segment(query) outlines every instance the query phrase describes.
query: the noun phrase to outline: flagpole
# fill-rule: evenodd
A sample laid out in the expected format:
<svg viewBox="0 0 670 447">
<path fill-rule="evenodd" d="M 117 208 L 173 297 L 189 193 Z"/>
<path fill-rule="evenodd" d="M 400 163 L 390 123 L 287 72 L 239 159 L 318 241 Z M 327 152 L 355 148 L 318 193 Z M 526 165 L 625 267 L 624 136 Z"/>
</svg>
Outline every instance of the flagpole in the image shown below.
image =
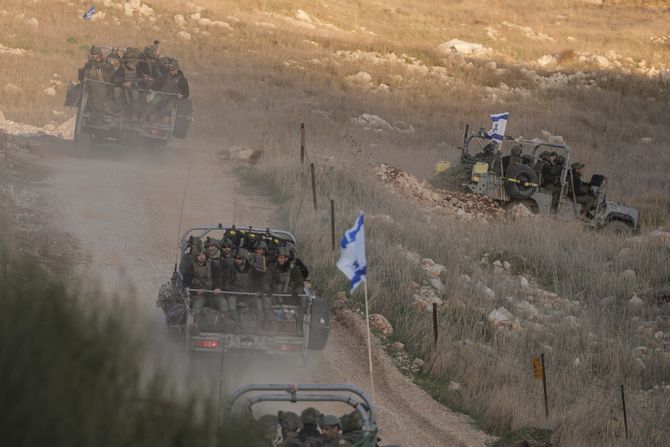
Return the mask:
<svg viewBox="0 0 670 447">
<path fill-rule="evenodd" d="M 370 382 L 371 388 L 372 400 L 375 401 L 375 393 L 373 373 L 373 369 L 371 347 L 371 336 L 369 314 L 368 298 L 367 283 L 367 279 L 364 280 L 364 282 L 365 315 L 367 330 L 367 345 L 369 366 Z"/>
</svg>

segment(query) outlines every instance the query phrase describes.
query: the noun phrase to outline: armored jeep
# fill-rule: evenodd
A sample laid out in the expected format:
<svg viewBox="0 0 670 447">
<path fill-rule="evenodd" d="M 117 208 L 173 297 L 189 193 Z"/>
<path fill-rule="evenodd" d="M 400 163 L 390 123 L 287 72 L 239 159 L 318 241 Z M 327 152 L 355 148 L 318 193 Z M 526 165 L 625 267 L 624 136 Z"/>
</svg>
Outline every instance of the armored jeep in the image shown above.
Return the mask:
<svg viewBox="0 0 670 447">
<path fill-rule="evenodd" d="M 188 353 L 212 353 L 241 352 L 271 355 L 286 355 L 301 356 L 305 361 L 310 350 L 321 350 L 326 346 L 330 324 L 330 305 L 326 298 L 317 296 L 307 285 L 301 294 L 265 294 L 274 298 L 271 311 L 275 330 L 270 334 L 261 331 L 257 315 L 254 309 L 255 300 L 260 298 L 261 292 L 254 290 L 221 290 L 192 290 L 184 286 L 182 273 L 176 263 L 171 281 L 161 286 L 157 305 L 165 312 L 169 337 L 182 345 Z M 228 236 L 237 247 L 252 250 L 257 241 L 265 241 L 268 247 L 268 255 L 272 256 L 280 247 L 296 247 L 295 237 L 287 231 L 265 228 L 226 226 L 219 224 L 215 226 L 190 228 L 181 236 L 179 249 L 180 257 L 189 252 L 188 241 L 191 236 L 221 239 Z M 238 299 L 237 306 L 240 320 L 236 323 L 227 311 L 217 309 L 213 303 L 206 302 L 196 328 L 192 306 L 193 295 L 197 293 L 210 298 L 219 293 L 236 295 Z M 298 320 L 298 307 L 305 296 L 307 303 L 302 322 Z"/>
<path fill-rule="evenodd" d="M 254 384 L 241 387 L 234 391 L 227 399 L 223 411 L 223 420 L 224 424 L 239 415 L 243 418 L 248 419 L 254 416 L 253 409 L 254 405 L 271 402 L 282 403 L 283 410 L 291 410 L 289 406 L 307 402 L 318 407 L 319 402 L 332 406 L 336 402 L 353 409 L 360 418 L 360 427 L 352 444 L 357 447 L 374 447 L 378 445 L 379 429 L 377 423 L 377 411 L 371 399 L 362 389 L 355 385 L 348 384 Z M 266 439 L 277 446 L 283 439 Z M 275 422 L 275 431 L 270 426 L 269 435 L 277 433 Z M 319 412 L 326 413 L 323 409 Z M 296 413 L 301 412 L 297 408 Z"/>
<path fill-rule="evenodd" d="M 577 202 L 574 188 L 568 186 L 574 183 L 571 166 L 572 149 L 562 141 L 549 141 L 542 139 L 527 140 L 522 138 L 505 137 L 501 144 L 495 145 L 495 150 L 485 163 L 469 152 L 486 147 L 491 141 L 482 128 L 475 134 L 469 134 L 469 126 L 466 126 L 463 145 L 458 148 L 461 152 L 459 169 L 464 173 L 462 186 L 466 191 L 486 196 L 501 203 L 506 207 L 522 204 L 534 213 L 546 215 L 564 216 L 582 219 L 589 227 L 625 236 L 640 233 L 639 212 L 634 208 L 608 200 L 605 193 L 606 177 L 595 173 L 589 182 L 589 193 L 595 200 L 594 208 L 584 215 L 580 211 L 580 206 Z M 538 165 L 539 154 L 544 151 L 552 151 L 566 158 L 554 189 L 547 189 Z M 509 157 L 503 155 L 511 145 L 521 146 L 526 163 L 510 166 L 505 163 Z"/>
</svg>

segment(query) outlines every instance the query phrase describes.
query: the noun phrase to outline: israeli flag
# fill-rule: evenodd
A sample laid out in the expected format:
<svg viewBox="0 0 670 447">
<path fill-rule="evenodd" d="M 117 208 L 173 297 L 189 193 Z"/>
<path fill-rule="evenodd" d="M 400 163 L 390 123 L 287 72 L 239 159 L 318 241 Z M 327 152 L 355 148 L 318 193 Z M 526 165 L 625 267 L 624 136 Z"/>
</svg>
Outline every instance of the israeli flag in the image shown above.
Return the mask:
<svg viewBox="0 0 670 447">
<path fill-rule="evenodd" d="M 340 243 L 341 251 L 341 256 L 337 263 L 338 269 L 342 271 L 350 281 L 351 293 L 366 279 L 366 266 L 365 245 L 364 222 L 364 214 L 360 212 L 353 227 L 346 231 Z"/>
<path fill-rule="evenodd" d="M 83 14 L 82 17 L 85 20 L 90 20 L 93 16 L 95 13 L 96 9 L 94 5 L 90 7 L 88 11 Z"/>
<path fill-rule="evenodd" d="M 509 112 L 504 113 L 491 115 L 492 127 L 490 131 L 486 133 L 486 137 L 495 141 L 499 143 L 499 144 L 503 141 L 507 122 L 509 117 Z"/>
</svg>

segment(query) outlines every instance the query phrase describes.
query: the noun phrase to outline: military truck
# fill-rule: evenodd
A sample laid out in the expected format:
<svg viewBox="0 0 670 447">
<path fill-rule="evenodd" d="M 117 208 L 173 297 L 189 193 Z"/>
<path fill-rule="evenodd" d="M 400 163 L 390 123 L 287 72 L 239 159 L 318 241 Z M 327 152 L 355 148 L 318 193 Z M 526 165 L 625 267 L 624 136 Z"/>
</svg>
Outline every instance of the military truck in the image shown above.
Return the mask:
<svg viewBox="0 0 670 447">
<path fill-rule="evenodd" d="M 253 409 L 254 405 L 271 402 L 278 402 L 283 404 L 284 410 L 289 410 L 291 405 L 298 406 L 307 402 L 311 405 L 315 405 L 318 411 L 318 403 L 322 402 L 332 407 L 333 403 L 338 403 L 353 408 L 353 412 L 348 414 L 346 418 L 356 419 L 356 440 L 351 444 L 357 447 L 373 447 L 378 446 L 379 429 L 377 423 L 377 411 L 370 397 L 358 386 L 351 384 L 254 384 L 237 388 L 226 400 L 223 412 L 223 421 L 229 421 L 239 414 L 244 418 L 254 417 Z M 282 439 L 270 439 L 276 445 L 281 445 Z M 299 414 L 301 409 L 295 409 L 295 413 Z M 270 426 L 269 435 L 274 434 Z M 320 413 L 328 413 L 321 408 Z M 347 424 L 346 420 L 342 422 L 343 426 Z M 344 432 L 347 427 L 342 427 Z"/>
<path fill-rule="evenodd" d="M 502 204 L 507 208 L 521 203 L 534 213 L 545 215 L 564 216 L 581 219 L 587 225 L 592 228 L 609 232 L 616 235 L 626 236 L 640 233 L 640 221 L 639 212 L 633 208 L 607 199 L 605 189 L 607 178 L 599 174 L 594 174 L 589 182 L 589 193 L 594 199 L 595 207 L 584 216 L 581 212 L 581 206 L 577 201 L 572 185 L 574 176 L 571 167 L 572 149 L 560 139 L 553 141 L 538 138 L 530 140 L 506 136 L 500 144 L 494 144 L 494 149 L 489 157 L 479 157 L 470 153 L 482 149 L 493 142 L 482 128 L 477 133 L 469 134 L 469 124 L 465 130 L 463 145 L 458 148 L 461 152 L 459 169 L 464 173 L 462 186 L 466 191 L 486 196 Z M 543 188 L 542 172 L 537 168 L 539 156 L 543 151 L 551 151 L 563 156 L 565 160 L 558 181 L 552 189 Z M 511 167 L 505 163 L 509 156 L 503 155 L 512 146 L 521 147 L 525 162 Z"/>
<path fill-rule="evenodd" d="M 182 345 L 188 353 L 198 353 L 202 355 L 231 352 L 255 353 L 264 355 L 299 356 L 306 362 L 309 351 L 320 350 L 326 347 L 330 326 L 330 305 L 327 299 L 316 295 L 307 285 L 301 294 L 264 294 L 273 297 L 275 303 L 272 307 L 273 325 L 276 330 L 269 334 L 259 330 L 260 325 L 254 308 L 255 300 L 260 298 L 261 292 L 254 290 L 223 290 L 219 293 L 212 290 L 194 290 L 184 287 L 182 274 L 176 263 L 170 283 L 161 286 L 157 305 L 165 312 L 169 338 Z M 297 245 L 294 235 L 284 230 L 219 224 L 214 226 L 196 227 L 188 229 L 180 238 L 179 257 L 189 253 L 188 242 L 192 235 L 201 238 L 211 237 L 218 239 L 229 237 L 236 246 L 252 251 L 257 241 L 265 241 L 268 247 L 268 256 L 272 256 L 281 247 L 289 247 L 293 251 Z M 214 308 L 212 303 L 207 303 L 202 311 L 196 330 L 192 305 L 193 296 L 198 293 L 211 298 L 217 293 L 234 295 L 238 297 L 237 309 L 239 313 L 239 322 L 233 321 L 228 312 Z M 303 321 L 299 321 L 298 307 L 302 298 L 306 298 L 307 307 L 304 311 Z"/>
</svg>

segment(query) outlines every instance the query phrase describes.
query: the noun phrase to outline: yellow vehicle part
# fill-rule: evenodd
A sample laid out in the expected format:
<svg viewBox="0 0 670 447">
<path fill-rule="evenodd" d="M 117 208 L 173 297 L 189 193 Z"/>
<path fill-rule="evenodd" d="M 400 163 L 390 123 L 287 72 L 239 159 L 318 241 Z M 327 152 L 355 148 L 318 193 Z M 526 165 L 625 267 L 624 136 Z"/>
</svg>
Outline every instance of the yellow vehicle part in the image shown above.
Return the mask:
<svg viewBox="0 0 670 447">
<path fill-rule="evenodd" d="M 488 172 L 489 167 L 488 163 L 478 162 L 473 166 L 472 175 L 472 180 L 473 182 L 477 182 L 480 180 L 481 174 L 484 174 Z"/>
</svg>

